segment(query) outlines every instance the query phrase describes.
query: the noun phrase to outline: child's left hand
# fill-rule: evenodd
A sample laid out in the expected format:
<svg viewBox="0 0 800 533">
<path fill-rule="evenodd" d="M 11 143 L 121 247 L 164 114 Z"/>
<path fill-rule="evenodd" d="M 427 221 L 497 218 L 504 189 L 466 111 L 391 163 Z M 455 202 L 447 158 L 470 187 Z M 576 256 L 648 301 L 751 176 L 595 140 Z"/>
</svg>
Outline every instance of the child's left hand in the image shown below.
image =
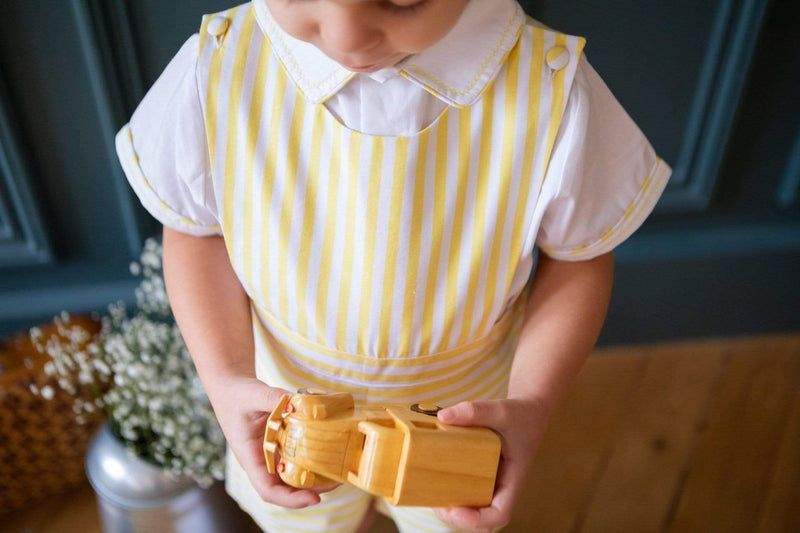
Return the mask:
<svg viewBox="0 0 800 533">
<path fill-rule="evenodd" d="M 494 495 L 491 504 L 487 507 L 478 509 L 467 507 L 440 508 L 435 510 L 439 519 L 452 526 L 476 532 L 490 531 L 508 524 L 511 518 L 513 509 L 519 497 L 536 451 L 544 431 L 548 416 L 545 409 L 539 401 L 525 399 L 506 399 L 459 403 L 438 413 L 439 422 L 452 425 L 488 427 L 500 435 L 501 443 L 501 456 Z"/>
</svg>

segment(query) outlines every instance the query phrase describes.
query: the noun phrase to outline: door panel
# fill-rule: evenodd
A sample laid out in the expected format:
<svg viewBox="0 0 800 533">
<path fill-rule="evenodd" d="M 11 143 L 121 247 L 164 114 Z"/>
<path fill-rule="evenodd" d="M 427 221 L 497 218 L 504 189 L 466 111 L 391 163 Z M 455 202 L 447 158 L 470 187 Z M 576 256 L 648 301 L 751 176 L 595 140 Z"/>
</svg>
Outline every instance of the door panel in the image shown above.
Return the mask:
<svg viewBox="0 0 800 533">
<path fill-rule="evenodd" d="M 652 218 L 617 251 L 618 265 L 613 301 L 601 342 L 612 343 L 791 330 L 800 328 L 798 269 L 800 265 L 800 103 L 800 59 L 790 39 L 800 19 L 789 1 L 679 0 L 529 0 L 522 3 L 527 12 L 549 26 L 588 38 L 587 57 L 675 173 Z M 73 311 L 101 310 L 115 299 L 133 300 L 129 262 L 137 257 L 143 239 L 160 231 L 130 191 L 114 154 L 113 137 L 177 49 L 198 28 L 201 15 L 231 6 L 223 1 L 166 2 L 158 0 L 66 0 L 62 2 L 4 1 L 4 16 L 0 25 L 0 335 L 25 328 L 66 309 Z"/>
</svg>

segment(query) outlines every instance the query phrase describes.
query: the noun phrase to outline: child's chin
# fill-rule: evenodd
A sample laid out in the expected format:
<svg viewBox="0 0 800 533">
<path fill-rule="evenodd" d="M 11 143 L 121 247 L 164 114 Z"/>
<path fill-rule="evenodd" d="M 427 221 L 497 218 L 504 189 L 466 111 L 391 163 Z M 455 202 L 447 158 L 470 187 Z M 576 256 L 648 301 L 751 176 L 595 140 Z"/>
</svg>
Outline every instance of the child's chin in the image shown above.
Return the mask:
<svg viewBox="0 0 800 533">
<path fill-rule="evenodd" d="M 408 56 L 404 56 L 396 58 L 392 58 L 369 64 L 365 65 L 356 65 L 342 64 L 343 67 L 354 72 L 361 72 L 365 73 L 374 72 L 397 65 L 399 63 Z"/>
<path fill-rule="evenodd" d="M 356 72 L 373 72 L 379 70 L 384 67 L 373 65 L 357 66 L 349 65 L 342 65 L 347 69 Z"/>
</svg>

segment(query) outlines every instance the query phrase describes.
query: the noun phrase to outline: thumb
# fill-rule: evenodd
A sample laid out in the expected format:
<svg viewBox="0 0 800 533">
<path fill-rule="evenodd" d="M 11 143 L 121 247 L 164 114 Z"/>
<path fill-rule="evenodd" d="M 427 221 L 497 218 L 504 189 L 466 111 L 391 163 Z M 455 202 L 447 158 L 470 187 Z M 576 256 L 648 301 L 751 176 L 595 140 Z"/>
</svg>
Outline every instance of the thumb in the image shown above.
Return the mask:
<svg viewBox="0 0 800 533">
<path fill-rule="evenodd" d="M 446 424 L 462 426 L 492 426 L 496 419 L 495 412 L 497 407 L 496 402 L 488 401 L 480 401 L 470 402 L 469 401 L 459 403 L 451 407 L 443 409 L 438 412 L 438 417 L 439 421 Z"/>
<path fill-rule="evenodd" d="M 271 412 L 279 402 L 283 395 L 292 395 L 289 391 L 279 388 L 271 387 L 261 381 L 257 389 L 251 397 L 255 403 L 254 407 L 260 411 Z"/>
</svg>

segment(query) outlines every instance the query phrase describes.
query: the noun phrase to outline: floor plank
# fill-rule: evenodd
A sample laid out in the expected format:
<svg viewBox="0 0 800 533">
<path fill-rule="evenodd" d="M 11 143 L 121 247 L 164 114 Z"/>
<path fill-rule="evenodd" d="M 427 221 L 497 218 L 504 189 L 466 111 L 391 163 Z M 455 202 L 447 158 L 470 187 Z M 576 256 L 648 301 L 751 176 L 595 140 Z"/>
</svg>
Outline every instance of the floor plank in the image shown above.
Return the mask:
<svg viewBox="0 0 800 533">
<path fill-rule="evenodd" d="M 697 434 L 697 427 L 708 411 L 712 397 L 726 360 L 721 350 L 712 346 L 695 346 L 648 351 L 646 370 L 629 399 L 622 422 L 615 433 L 610 460 L 595 488 L 581 528 L 582 532 L 629 531 L 645 532 L 660 531 L 663 527 Z"/>
<path fill-rule="evenodd" d="M 777 460 L 773 468 L 773 472 L 762 513 L 758 531 L 762 533 L 783 532 L 800 532 L 800 385 L 795 396 L 794 404 L 788 419 L 788 424 Z"/>
<path fill-rule="evenodd" d="M 547 430 L 524 493 L 506 533 L 555 533 L 577 531 L 721 531 L 800 532 L 800 434 L 800 335 L 599 350 L 590 358 Z M 75 490 L 0 517 L 0 533 L 101 533 L 93 492 L 87 483 Z M 396 531 L 389 521 L 381 518 L 372 532 Z"/>
<path fill-rule="evenodd" d="M 17 533 L 29 531 L 33 533 L 102 533 L 94 494 L 88 481 L 62 495 L 37 502 L 26 508 L 0 517 L 0 531 L 4 533 Z"/>
<path fill-rule="evenodd" d="M 521 497 L 507 531 L 528 532 L 534 523 L 537 531 L 558 533 L 572 531 L 578 519 L 578 512 L 589 496 L 598 475 L 607 460 L 608 444 L 623 413 L 624 405 L 632 387 L 639 379 L 644 368 L 643 359 L 633 352 L 623 351 L 610 354 L 599 354 L 589 359 L 563 403 L 555 413 L 538 452 L 524 492 Z"/>
<path fill-rule="evenodd" d="M 769 484 L 769 479 L 798 385 L 800 373 L 800 341 L 787 343 L 772 338 L 761 342 L 742 345 L 731 352 L 731 359 L 709 418 L 708 425 L 690 465 L 685 487 L 681 493 L 675 516 L 670 525 L 670 530 L 675 532 L 702 531 L 750 532 L 758 525 L 759 512 Z"/>
</svg>

